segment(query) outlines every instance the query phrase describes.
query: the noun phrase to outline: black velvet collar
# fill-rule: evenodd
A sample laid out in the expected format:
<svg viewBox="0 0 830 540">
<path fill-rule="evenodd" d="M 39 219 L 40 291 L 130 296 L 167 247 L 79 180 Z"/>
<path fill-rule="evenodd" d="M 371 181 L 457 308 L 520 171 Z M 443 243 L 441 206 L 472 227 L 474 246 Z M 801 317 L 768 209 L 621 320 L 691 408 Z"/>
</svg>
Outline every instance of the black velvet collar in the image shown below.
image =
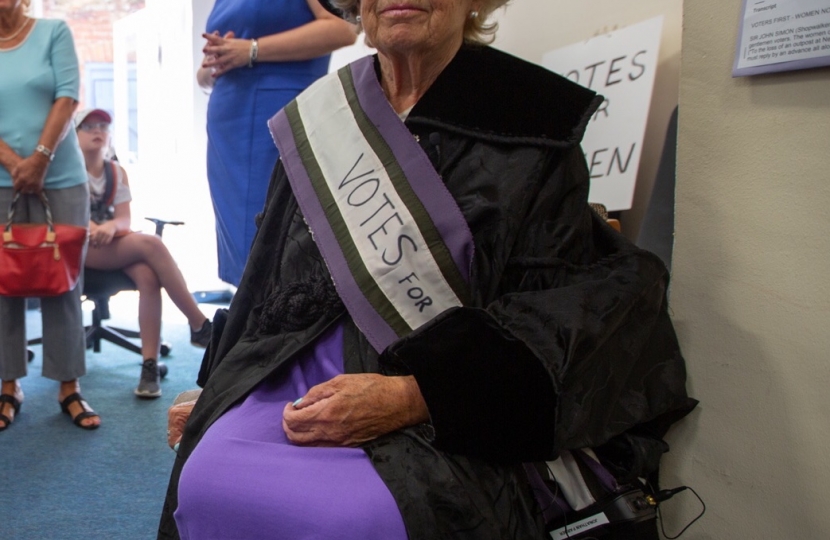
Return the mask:
<svg viewBox="0 0 830 540">
<path fill-rule="evenodd" d="M 507 142 L 557 146 L 570 146 L 580 142 L 589 119 L 603 99 L 595 93 L 546 69 L 489 47 L 463 46 L 410 113 L 406 123 L 440 126 L 480 138 Z"/>
</svg>

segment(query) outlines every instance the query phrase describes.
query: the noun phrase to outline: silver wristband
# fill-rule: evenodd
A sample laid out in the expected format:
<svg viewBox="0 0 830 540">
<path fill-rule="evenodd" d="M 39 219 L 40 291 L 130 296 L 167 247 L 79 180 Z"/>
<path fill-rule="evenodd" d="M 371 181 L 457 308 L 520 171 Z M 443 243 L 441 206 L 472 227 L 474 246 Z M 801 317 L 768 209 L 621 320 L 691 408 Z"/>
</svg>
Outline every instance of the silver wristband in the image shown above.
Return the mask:
<svg viewBox="0 0 830 540">
<path fill-rule="evenodd" d="M 247 67 L 252 68 L 254 63 L 257 61 L 258 53 L 258 39 L 252 39 L 251 42 L 249 54 L 249 59 Z"/>
<path fill-rule="evenodd" d="M 54 152 L 45 146 L 41 144 L 40 144 L 36 146 L 35 151 L 40 153 L 44 155 L 48 158 L 50 162 L 54 160 Z"/>
</svg>

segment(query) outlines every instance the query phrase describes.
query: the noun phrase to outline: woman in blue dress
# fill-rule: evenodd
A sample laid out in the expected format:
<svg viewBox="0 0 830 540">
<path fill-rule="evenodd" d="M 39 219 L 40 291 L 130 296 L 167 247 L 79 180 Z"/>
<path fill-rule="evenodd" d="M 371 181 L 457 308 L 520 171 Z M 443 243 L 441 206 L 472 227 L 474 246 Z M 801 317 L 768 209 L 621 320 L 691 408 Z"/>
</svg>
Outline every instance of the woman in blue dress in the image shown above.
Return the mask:
<svg viewBox="0 0 830 540">
<path fill-rule="evenodd" d="M 207 158 L 208 179 L 215 213 L 220 279 L 235 286 L 239 284 L 256 228 L 254 216 L 263 210 L 268 183 L 277 155 L 266 121 L 309 85 L 328 71 L 329 52 L 355 42 L 356 33 L 351 25 L 329 13 L 315 0 L 217 0 L 207 22 L 205 58 L 197 76 L 200 86 L 212 89 L 207 114 L 208 149 Z"/>
</svg>

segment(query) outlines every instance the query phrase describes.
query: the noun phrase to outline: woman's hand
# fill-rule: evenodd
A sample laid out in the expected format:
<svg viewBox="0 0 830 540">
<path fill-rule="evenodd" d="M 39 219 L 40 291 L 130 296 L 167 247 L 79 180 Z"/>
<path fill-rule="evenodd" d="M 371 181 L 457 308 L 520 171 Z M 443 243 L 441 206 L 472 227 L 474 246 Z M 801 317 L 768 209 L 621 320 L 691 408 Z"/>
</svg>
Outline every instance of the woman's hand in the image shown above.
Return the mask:
<svg viewBox="0 0 830 540">
<path fill-rule="evenodd" d="M 117 231 L 117 227 L 114 221 L 110 220 L 100 224 L 90 223 L 89 238 L 89 242 L 92 247 L 99 247 L 107 245 L 112 241 Z"/>
<path fill-rule="evenodd" d="M 14 190 L 24 194 L 37 194 L 41 192 L 44 184 L 44 180 L 50 161 L 43 153 L 36 152 L 30 156 L 19 160 L 15 166 L 10 170 Z"/>
<path fill-rule="evenodd" d="M 284 410 L 283 427 L 289 440 L 297 445 L 316 446 L 354 446 L 402 428 L 424 422 L 429 419 L 429 412 L 413 376 L 391 377 L 375 374 L 344 374 L 314 387 L 296 404 L 287 404 Z"/>
<path fill-rule="evenodd" d="M 201 34 L 208 41 L 203 50 L 205 57 L 202 63 L 202 68 L 211 70 L 213 78 L 219 77 L 231 70 L 248 65 L 251 48 L 251 39 L 235 39 L 235 33 L 231 31 L 222 36 L 217 32 Z"/>
<path fill-rule="evenodd" d="M 196 399 L 175 404 L 168 409 L 168 419 L 167 442 L 170 447 L 174 449 L 181 439 L 185 425 L 196 403 Z"/>
</svg>

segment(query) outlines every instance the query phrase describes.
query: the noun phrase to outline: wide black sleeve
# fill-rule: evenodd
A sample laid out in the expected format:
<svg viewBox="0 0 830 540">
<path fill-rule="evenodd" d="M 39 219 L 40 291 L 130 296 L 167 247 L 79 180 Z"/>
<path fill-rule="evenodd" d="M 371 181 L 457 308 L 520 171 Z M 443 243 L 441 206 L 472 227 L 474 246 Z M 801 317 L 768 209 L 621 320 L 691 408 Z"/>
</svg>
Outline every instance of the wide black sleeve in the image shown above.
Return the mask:
<svg viewBox="0 0 830 540">
<path fill-rule="evenodd" d="M 204 388 L 187 422 L 173 468 L 159 525 L 158 540 L 176 540 L 180 538 L 173 515 L 178 505 L 178 483 L 180 474 L 186 460 L 210 425 L 242 394 L 236 390 L 246 384 L 244 376 L 252 362 L 244 361 L 245 358 L 259 358 L 264 355 L 268 344 L 255 341 L 251 344 L 240 343 L 250 328 L 249 316 L 262 302 L 263 291 L 267 289 L 266 283 L 279 271 L 278 261 L 284 248 L 282 235 L 266 233 L 281 230 L 292 210 L 290 191 L 282 164 L 278 161 L 272 173 L 264 213 L 257 218 L 258 229 L 255 242 L 239 288 L 236 292 L 228 310 L 218 310 L 214 320 L 214 326 L 210 344 L 205 352 L 199 372 L 197 383 Z M 234 362 L 234 358 L 239 359 L 239 368 L 222 370 L 223 365 Z M 238 354 L 232 354 L 237 346 Z"/>
<path fill-rule="evenodd" d="M 587 174 L 582 153 L 577 147 L 542 172 L 538 188 L 527 204 L 511 209 L 519 214 L 515 234 L 501 231 L 499 241 L 512 244 L 502 261 L 477 240 L 478 288 L 486 291 L 479 306 L 460 307 L 447 312 L 391 346 L 380 357 L 388 372 L 414 374 L 428 407 L 435 434 L 434 444 L 442 450 L 499 461 L 528 461 L 553 459 L 561 449 L 596 446 L 636 425 L 647 422 L 686 405 L 685 370 L 666 306 L 667 271 L 659 258 L 636 248 L 597 217 L 587 204 Z"/>
</svg>

